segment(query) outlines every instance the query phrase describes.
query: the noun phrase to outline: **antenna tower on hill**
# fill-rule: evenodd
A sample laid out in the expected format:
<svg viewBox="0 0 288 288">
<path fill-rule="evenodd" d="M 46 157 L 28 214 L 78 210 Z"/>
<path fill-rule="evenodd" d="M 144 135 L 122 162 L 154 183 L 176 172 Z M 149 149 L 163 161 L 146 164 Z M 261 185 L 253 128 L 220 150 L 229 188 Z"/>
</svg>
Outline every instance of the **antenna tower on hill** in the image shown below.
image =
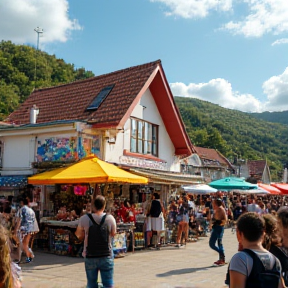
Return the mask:
<svg viewBox="0 0 288 288">
<path fill-rule="evenodd" d="M 34 83 L 34 88 L 35 88 L 37 77 L 37 59 L 39 47 L 39 39 L 41 35 L 42 37 L 44 30 L 42 28 L 38 27 L 33 30 L 37 33 L 37 46 L 36 50 L 35 65 Z"/>
</svg>

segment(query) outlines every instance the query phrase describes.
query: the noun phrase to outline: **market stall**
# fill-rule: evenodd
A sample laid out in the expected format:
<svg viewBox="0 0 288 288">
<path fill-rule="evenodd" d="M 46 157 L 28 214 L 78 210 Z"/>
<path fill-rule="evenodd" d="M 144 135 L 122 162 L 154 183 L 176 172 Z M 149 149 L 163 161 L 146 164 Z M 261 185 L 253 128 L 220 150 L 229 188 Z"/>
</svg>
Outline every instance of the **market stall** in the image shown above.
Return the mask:
<svg viewBox="0 0 288 288">
<path fill-rule="evenodd" d="M 81 244 L 76 241 L 74 234 L 78 224 L 78 219 L 84 214 L 91 211 L 91 203 L 96 195 L 100 194 L 104 195 L 107 201 L 106 211 L 116 216 L 118 233 L 114 238 L 114 248 L 116 254 L 122 254 L 131 246 L 133 251 L 135 246 L 135 236 L 136 223 L 135 219 L 127 219 L 130 221 L 124 221 L 121 218 L 117 219 L 117 211 L 121 204 L 121 188 L 122 183 L 145 184 L 149 181 L 147 178 L 135 175 L 99 159 L 93 155 L 82 159 L 78 162 L 67 167 L 57 169 L 38 174 L 28 178 L 28 183 L 36 185 L 54 185 L 55 191 L 50 193 L 49 200 L 53 203 L 49 217 L 42 217 L 40 221 L 41 230 L 36 241 L 38 247 L 57 254 L 78 256 L 81 252 Z M 47 195 L 41 197 L 47 200 Z M 138 208 L 134 207 L 136 213 Z M 136 239 L 138 244 L 138 233 Z M 44 216 L 44 210 L 41 214 Z M 137 217 L 135 212 L 134 217 Z"/>
</svg>

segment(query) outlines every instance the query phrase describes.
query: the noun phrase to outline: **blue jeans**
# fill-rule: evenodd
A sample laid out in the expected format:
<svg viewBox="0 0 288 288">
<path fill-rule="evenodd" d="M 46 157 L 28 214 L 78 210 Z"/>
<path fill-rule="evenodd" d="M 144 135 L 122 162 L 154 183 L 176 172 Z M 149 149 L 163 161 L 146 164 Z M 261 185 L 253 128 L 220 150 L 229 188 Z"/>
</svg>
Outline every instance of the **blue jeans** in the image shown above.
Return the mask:
<svg viewBox="0 0 288 288">
<path fill-rule="evenodd" d="M 224 232 L 224 226 L 217 226 L 219 225 L 212 227 L 212 231 L 210 236 L 209 243 L 210 248 L 214 250 L 218 253 L 219 253 L 219 259 L 223 259 L 225 257 L 224 254 L 224 248 L 222 242 L 222 240 Z M 218 246 L 217 248 L 216 243 L 217 241 Z"/>
<path fill-rule="evenodd" d="M 87 288 L 98 288 L 98 272 L 100 271 L 103 288 L 109 288 L 113 287 L 114 284 L 113 279 L 114 265 L 114 261 L 112 257 L 102 257 L 98 258 L 85 258 L 85 268 L 87 279 Z"/>
</svg>

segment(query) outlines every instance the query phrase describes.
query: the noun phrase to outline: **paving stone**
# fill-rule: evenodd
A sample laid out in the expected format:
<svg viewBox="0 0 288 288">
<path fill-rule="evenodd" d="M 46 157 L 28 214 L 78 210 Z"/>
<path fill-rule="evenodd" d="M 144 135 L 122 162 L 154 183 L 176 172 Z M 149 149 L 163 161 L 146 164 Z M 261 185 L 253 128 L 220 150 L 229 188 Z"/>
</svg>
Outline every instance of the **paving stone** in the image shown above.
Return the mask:
<svg viewBox="0 0 288 288">
<path fill-rule="evenodd" d="M 224 282 L 227 269 L 227 265 L 219 267 L 212 267 L 212 265 L 218 258 L 217 253 L 209 248 L 209 237 L 204 237 L 193 243 L 188 243 L 185 248 L 180 249 L 173 246 L 164 247 L 159 250 L 144 250 L 133 253 L 129 253 L 123 258 L 115 259 L 115 288 L 145 288 L 149 287 L 156 288 L 218 288 L 227 287 Z M 77 258 L 55 255 L 37 251 L 35 261 L 29 264 L 22 264 L 23 288 L 82 288 L 86 287 L 86 277 L 83 260 L 82 258 Z M 235 234 L 231 233 L 231 229 L 225 229 L 223 240 L 227 262 L 237 251 L 238 245 Z"/>
</svg>

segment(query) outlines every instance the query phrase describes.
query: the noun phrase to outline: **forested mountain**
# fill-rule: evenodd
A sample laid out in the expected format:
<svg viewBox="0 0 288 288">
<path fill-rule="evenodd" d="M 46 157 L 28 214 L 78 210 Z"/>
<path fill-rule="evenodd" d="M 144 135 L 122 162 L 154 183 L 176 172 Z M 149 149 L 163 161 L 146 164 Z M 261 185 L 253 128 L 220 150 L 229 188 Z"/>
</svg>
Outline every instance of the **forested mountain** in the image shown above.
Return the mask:
<svg viewBox="0 0 288 288">
<path fill-rule="evenodd" d="M 274 118 L 267 118 L 270 122 L 254 118 L 257 117 L 262 118 L 261 114 L 256 115 L 223 108 L 217 105 L 207 102 L 191 98 L 175 97 L 175 101 L 178 106 L 186 127 L 188 134 L 194 145 L 209 148 L 214 148 L 218 150 L 231 160 L 235 157 L 246 159 L 267 159 L 269 164 L 272 176 L 274 181 L 281 180 L 283 165 L 288 164 L 288 125 L 271 122 L 282 122 L 287 124 L 288 118 L 287 112 L 276 112 L 272 113 Z M 84 68 L 76 69 L 73 64 L 68 64 L 62 59 L 58 59 L 53 55 L 49 55 L 32 47 L 25 45 L 16 45 L 8 41 L 1 41 L 0 47 L 0 120 L 4 118 L 17 108 L 19 104 L 25 100 L 35 88 L 49 87 L 91 77 L 95 75 L 90 71 L 86 71 Z"/>
<path fill-rule="evenodd" d="M 265 111 L 267 112 L 257 113 L 250 113 L 252 116 L 258 119 L 262 119 L 270 122 L 286 124 L 288 125 L 288 111 L 278 112 L 271 112 Z"/>
<path fill-rule="evenodd" d="M 84 79 L 95 75 L 91 71 L 87 71 L 83 68 L 75 69 L 74 65 L 65 63 L 63 59 L 58 59 L 53 55 L 49 55 L 46 53 L 26 45 L 16 45 L 9 41 L 2 41 L 0 44 L 0 120 L 12 112 L 22 102 L 30 95 L 34 88 L 40 88 L 49 87 L 65 83 L 71 82 L 75 80 Z"/>
<path fill-rule="evenodd" d="M 218 150 L 231 160 L 235 157 L 252 160 L 263 159 L 267 159 L 274 180 L 281 180 L 283 170 L 283 166 L 287 164 L 288 160 L 288 125 L 268 122 L 260 119 L 256 119 L 249 114 L 235 110 L 227 109 L 211 103 L 193 98 L 175 97 L 176 104 L 179 108 L 181 115 L 186 126 L 186 130 L 194 145 L 209 148 L 213 148 Z"/>
</svg>

